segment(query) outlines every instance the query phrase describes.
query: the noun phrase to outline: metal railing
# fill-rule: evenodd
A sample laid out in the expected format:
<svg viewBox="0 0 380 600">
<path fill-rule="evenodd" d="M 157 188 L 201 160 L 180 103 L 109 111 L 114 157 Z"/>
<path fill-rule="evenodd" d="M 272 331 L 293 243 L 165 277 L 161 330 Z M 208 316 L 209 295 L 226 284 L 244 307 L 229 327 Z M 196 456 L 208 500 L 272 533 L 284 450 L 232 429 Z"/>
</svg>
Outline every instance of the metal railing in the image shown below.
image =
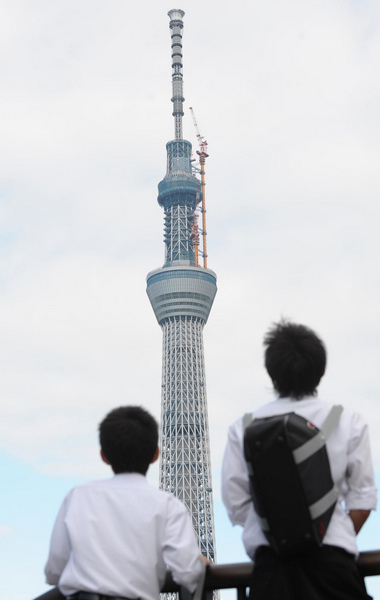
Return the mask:
<svg viewBox="0 0 380 600">
<path fill-rule="evenodd" d="M 237 589 L 237 600 L 245 600 L 247 589 L 252 568 L 252 563 L 248 562 L 246 563 L 236 563 L 220 565 L 212 565 L 207 568 L 204 590 L 204 600 L 212 600 L 212 594 L 213 590 L 224 589 Z M 380 550 L 361 552 L 358 561 L 359 569 L 364 577 L 380 575 Z M 179 592 L 180 600 L 187 600 L 191 596 L 173 581 L 171 574 L 168 574 L 165 584 L 161 592 Z M 64 598 L 57 588 L 54 588 L 33 600 L 61 600 Z"/>
</svg>

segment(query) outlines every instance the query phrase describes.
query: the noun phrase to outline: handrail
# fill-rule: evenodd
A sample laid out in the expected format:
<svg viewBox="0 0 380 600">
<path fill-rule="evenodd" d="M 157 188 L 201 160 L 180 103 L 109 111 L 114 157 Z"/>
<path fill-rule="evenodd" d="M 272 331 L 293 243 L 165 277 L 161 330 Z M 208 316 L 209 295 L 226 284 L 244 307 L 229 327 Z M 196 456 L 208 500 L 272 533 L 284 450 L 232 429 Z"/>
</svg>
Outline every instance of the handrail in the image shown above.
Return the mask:
<svg viewBox="0 0 380 600">
<path fill-rule="evenodd" d="M 238 592 L 248 587 L 249 579 L 252 568 L 252 562 L 236 563 L 218 565 L 210 565 L 207 569 L 205 584 L 205 592 L 217 589 L 225 589 L 236 588 Z M 380 575 L 380 550 L 369 551 L 361 552 L 358 560 L 358 564 L 360 571 L 364 577 Z M 35 600 L 61 600 L 64 598 L 57 588 L 54 588 L 34 599 Z M 180 591 L 180 587 L 174 582 L 169 572 L 161 592 L 175 592 Z"/>
<path fill-rule="evenodd" d="M 364 577 L 380 575 L 380 550 L 374 550 L 370 551 L 361 552 L 358 559 L 358 566 L 361 573 Z"/>
</svg>

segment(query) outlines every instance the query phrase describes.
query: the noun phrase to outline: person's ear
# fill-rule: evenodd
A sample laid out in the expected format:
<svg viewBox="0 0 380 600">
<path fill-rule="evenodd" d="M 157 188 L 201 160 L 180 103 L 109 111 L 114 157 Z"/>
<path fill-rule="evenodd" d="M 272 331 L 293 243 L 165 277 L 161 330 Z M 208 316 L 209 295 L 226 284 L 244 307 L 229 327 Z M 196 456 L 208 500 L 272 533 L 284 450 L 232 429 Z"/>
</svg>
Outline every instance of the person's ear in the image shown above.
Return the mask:
<svg viewBox="0 0 380 600">
<path fill-rule="evenodd" d="M 157 461 L 157 460 L 159 456 L 159 448 L 157 447 L 154 455 L 152 459 L 150 464 L 151 464 Z"/>
<path fill-rule="evenodd" d="M 100 453 L 101 457 L 104 463 L 108 465 L 110 465 L 110 463 L 104 453 L 102 449 L 101 448 Z"/>
</svg>

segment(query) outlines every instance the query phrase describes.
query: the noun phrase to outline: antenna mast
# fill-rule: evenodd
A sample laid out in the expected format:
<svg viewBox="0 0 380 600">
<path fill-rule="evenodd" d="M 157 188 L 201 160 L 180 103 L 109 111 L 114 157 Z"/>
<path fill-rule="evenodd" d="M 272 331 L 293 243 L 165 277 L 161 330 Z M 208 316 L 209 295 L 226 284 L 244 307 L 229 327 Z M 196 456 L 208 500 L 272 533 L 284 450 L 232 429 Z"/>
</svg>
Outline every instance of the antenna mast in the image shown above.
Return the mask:
<svg viewBox="0 0 380 600">
<path fill-rule="evenodd" d="M 170 19 L 170 24 L 172 44 L 172 94 L 173 110 L 172 114 L 175 120 L 175 139 L 183 139 L 182 129 L 183 105 L 184 99 L 183 94 L 182 53 L 182 35 L 184 11 L 179 9 L 174 9 L 167 12 Z"/>
<path fill-rule="evenodd" d="M 193 108 L 189 107 L 191 112 L 193 121 L 196 131 L 196 135 L 198 142 L 200 150 L 196 151 L 199 157 L 200 167 L 201 180 L 202 202 L 202 206 L 201 210 L 202 214 L 202 243 L 203 267 L 207 268 L 207 244 L 206 213 L 205 190 L 205 162 L 207 157 L 209 156 L 207 152 L 208 146 L 206 139 L 200 134 Z"/>
</svg>

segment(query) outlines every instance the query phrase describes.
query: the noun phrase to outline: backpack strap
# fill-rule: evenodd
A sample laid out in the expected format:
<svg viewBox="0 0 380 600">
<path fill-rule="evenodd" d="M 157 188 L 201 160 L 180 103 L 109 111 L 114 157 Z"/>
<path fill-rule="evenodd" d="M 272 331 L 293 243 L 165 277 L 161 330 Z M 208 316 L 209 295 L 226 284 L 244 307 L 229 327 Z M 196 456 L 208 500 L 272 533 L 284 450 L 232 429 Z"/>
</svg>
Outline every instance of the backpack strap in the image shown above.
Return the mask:
<svg viewBox="0 0 380 600">
<path fill-rule="evenodd" d="M 244 432 L 245 430 L 251 423 L 253 419 L 252 414 L 253 413 L 245 413 L 243 417 L 243 428 Z"/>
<path fill-rule="evenodd" d="M 339 497 L 344 478 L 336 483 L 327 494 L 326 494 L 316 502 L 309 506 L 310 517 L 314 520 L 316 519 L 326 512 L 329 508 L 335 504 Z"/>
<path fill-rule="evenodd" d="M 339 405 L 334 405 L 331 409 L 324 422 L 321 429 L 325 436 L 325 441 L 329 438 L 332 432 L 338 424 L 341 414 L 343 411 L 343 406 Z"/>
<path fill-rule="evenodd" d="M 243 433 L 249 427 L 253 420 L 252 413 L 245 413 L 243 417 Z M 256 512 L 256 516 L 258 520 L 259 524 L 261 528 L 265 533 L 270 531 L 269 525 L 267 519 L 260 517 Z M 246 460 L 246 464 L 249 476 L 251 477 L 253 474 L 253 468 L 251 462 L 248 460 Z"/>
<path fill-rule="evenodd" d="M 297 465 L 311 456 L 324 446 L 327 440 L 337 425 L 339 421 L 343 408 L 341 405 L 334 405 L 331 409 L 320 429 L 318 433 L 304 444 L 293 451 L 294 459 Z"/>
<path fill-rule="evenodd" d="M 309 508 L 312 519 L 316 519 L 326 511 L 338 500 L 345 476 L 337 482 L 329 492 L 312 505 Z M 321 428 L 321 430 L 324 435 L 326 442 L 338 423 L 343 409 L 342 405 L 334 405 L 325 420 Z"/>
</svg>

